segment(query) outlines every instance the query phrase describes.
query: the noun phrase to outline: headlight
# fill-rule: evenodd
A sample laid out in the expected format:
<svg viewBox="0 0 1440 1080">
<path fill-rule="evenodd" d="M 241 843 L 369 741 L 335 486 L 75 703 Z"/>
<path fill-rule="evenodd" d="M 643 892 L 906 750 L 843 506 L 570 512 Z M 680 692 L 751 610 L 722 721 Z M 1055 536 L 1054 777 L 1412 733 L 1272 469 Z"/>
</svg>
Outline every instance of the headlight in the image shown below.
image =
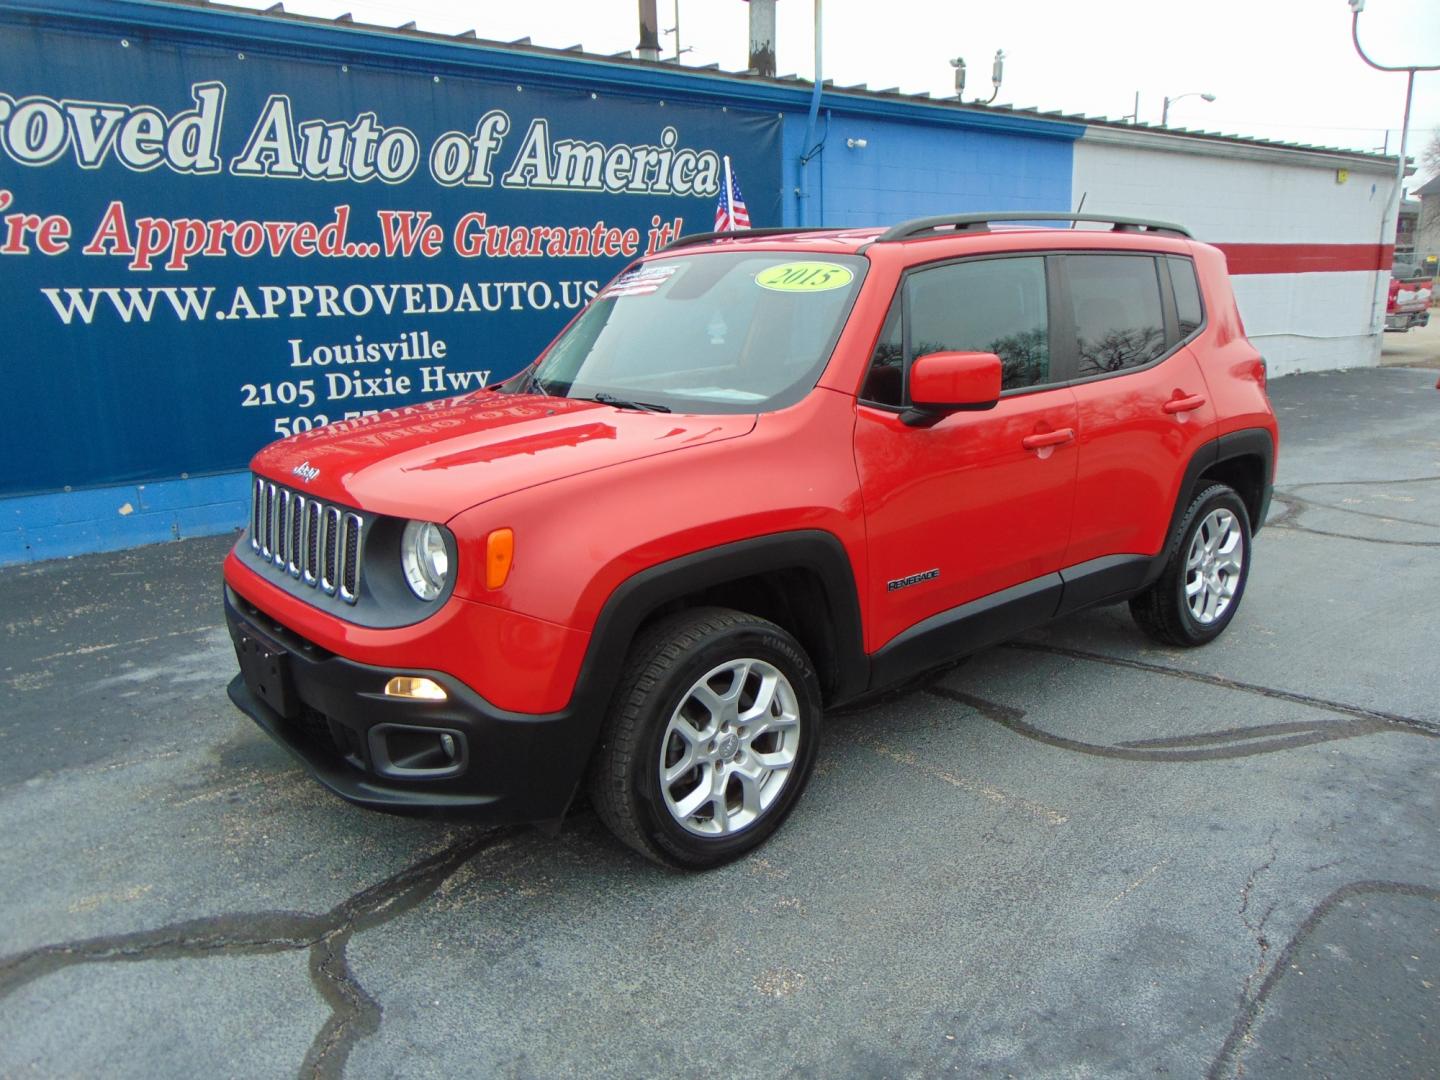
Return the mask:
<svg viewBox="0 0 1440 1080">
<path fill-rule="evenodd" d="M 410 588 L 421 600 L 430 601 L 438 597 L 445 585 L 450 570 L 448 553 L 440 527 L 429 522 L 410 521 L 405 525 L 401 545 L 401 559 L 404 576 Z"/>
</svg>

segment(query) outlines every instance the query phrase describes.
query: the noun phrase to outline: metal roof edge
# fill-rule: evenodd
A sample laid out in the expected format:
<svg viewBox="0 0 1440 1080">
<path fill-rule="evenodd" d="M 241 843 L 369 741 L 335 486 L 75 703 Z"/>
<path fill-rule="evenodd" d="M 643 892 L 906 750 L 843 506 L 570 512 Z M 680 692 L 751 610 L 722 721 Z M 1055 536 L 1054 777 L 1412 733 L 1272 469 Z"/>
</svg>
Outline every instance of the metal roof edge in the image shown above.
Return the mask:
<svg viewBox="0 0 1440 1080">
<path fill-rule="evenodd" d="M 430 64 L 430 73 L 512 80 L 544 78 L 564 86 L 636 96 L 647 92 L 675 99 L 804 112 L 809 106 L 812 83 L 800 79 L 781 80 L 623 57 L 609 57 L 445 34 L 218 5 L 200 0 L 0 0 L 0 21 L 40 21 L 95 32 L 98 27 L 136 34 L 146 30 L 234 45 L 238 50 L 267 48 L 306 57 L 385 66 L 386 61 Z M 836 89 L 827 86 L 822 92 L 822 107 L 842 112 L 1070 140 L 1081 136 L 1085 125 L 896 95 Z"/>
<path fill-rule="evenodd" d="M 100 26 L 130 32 L 156 31 L 215 43 L 220 40 L 241 50 L 267 47 L 277 53 L 386 67 L 402 63 L 428 65 L 432 74 L 510 81 L 543 78 L 559 86 L 628 96 L 659 95 L 676 100 L 798 112 L 808 111 L 813 84 L 794 76 L 768 77 L 624 56 L 609 56 L 531 45 L 527 39 L 508 43 L 477 38 L 473 30 L 453 35 L 415 29 L 361 23 L 348 16 L 330 19 L 287 12 L 278 4 L 264 11 L 201 0 L 0 0 L 0 22 L 38 21 L 95 32 Z M 984 106 L 860 86 L 836 88 L 827 80 L 822 87 L 821 107 L 847 114 L 1062 140 L 1078 139 L 1166 151 L 1394 173 L 1396 158 L 1366 152 L 1273 141 L 1256 137 L 1129 125 L 1108 119 L 1003 106 Z"/>
<path fill-rule="evenodd" d="M 1362 152 L 1307 147 L 1291 144 L 1276 144 L 1236 137 L 1167 131 L 1151 131 L 1109 125 L 1089 124 L 1081 141 L 1173 153 L 1202 155 L 1235 159 L 1341 168 L 1391 176 L 1395 173 L 1396 159 Z"/>
</svg>

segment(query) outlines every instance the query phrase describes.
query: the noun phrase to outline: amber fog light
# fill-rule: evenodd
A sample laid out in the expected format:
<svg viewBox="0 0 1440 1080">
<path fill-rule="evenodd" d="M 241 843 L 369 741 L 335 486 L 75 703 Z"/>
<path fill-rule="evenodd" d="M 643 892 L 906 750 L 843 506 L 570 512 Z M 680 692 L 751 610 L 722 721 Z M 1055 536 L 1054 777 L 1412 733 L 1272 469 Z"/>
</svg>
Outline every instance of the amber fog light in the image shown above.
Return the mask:
<svg viewBox="0 0 1440 1080">
<path fill-rule="evenodd" d="M 384 693 L 388 696 L 430 701 L 445 701 L 448 696 L 444 688 L 431 679 L 423 677 L 395 676 L 387 682 Z"/>
</svg>

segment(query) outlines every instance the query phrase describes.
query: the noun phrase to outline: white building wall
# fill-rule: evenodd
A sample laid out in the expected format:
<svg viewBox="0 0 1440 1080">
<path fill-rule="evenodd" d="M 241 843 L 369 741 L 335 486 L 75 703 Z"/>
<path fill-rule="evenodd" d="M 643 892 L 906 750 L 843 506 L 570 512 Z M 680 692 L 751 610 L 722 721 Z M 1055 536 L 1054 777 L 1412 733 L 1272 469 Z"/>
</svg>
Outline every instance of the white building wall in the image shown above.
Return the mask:
<svg viewBox="0 0 1440 1080">
<path fill-rule="evenodd" d="M 1354 245 L 1334 255 L 1372 260 L 1383 236 L 1393 245 L 1394 214 L 1388 214 L 1388 231 L 1382 232 L 1393 189 L 1393 173 L 1381 162 L 1367 162 L 1341 155 L 1255 147 L 1175 135 L 1093 127 L 1075 145 L 1072 192 L 1077 205 L 1083 196 L 1085 211 L 1154 218 L 1178 222 L 1206 243 L 1274 245 L 1271 255 L 1292 265 L 1300 254 L 1288 245 Z M 1267 360 L 1271 375 L 1378 364 L 1389 271 L 1245 272 L 1244 259 L 1232 256 L 1232 282 L 1248 335 Z M 1348 180 L 1338 183 L 1337 169 L 1348 169 Z"/>
</svg>

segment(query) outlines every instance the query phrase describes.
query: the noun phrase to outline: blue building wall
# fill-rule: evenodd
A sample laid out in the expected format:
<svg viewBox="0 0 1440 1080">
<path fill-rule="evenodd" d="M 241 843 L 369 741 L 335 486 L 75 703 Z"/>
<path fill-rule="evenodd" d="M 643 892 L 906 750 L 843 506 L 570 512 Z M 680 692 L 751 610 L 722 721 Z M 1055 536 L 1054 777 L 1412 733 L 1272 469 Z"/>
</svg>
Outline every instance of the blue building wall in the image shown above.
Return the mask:
<svg viewBox="0 0 1440 1080">
<path fill-rule="evenodd" d="M 533 87 L 608 92 L 715 109 L 771 110 L 781 119 L 778 193 L 764 175 L 739 176 L 757 224 L 884 225 L 913 216 L 984 209 L 1064 210 L 1070 207 L 1073 146 L 1084 126 L 1030 115 L 964 111 L 929 102 L 855 95 L 829 90 L 822 94 L 816 136 L 824 144 L 802 173 L 810 92 L 807 86 L 722 77 L 710 72 L 663 66 L 639 66 L 386 34 L 361 28 L 303 23 L 136 0 L 17 0 L 0 9 L 0 18 L 105 32 L 154 33 L 173 38 L 181 48 L 241 47 L 297 59 L 324 56 L 424 72 L 441 71 L 520 80 Z M 185 537 L 218 534 L 244 525 L 248 477 L 239 471 L 197 477 L 177 458 L 173 478 L 0 498 L 0 565 L 129 547 Z M 67 386 L 81 404 L 104 394 L 98 386 Z M 704 230 L 709 221 L 687 218 L 686 231 Z M 164 416 L 156 416 L 156 437 L 163 439 Z"/>
<path fill-rule="evenodd" d="M 806 114 L 788 113 L 781 142 L 787 183 L 785 223 L 856 227 L 888 225 L 907 218 L 948 213 L 1017 209 L 1066 211 L 1071 208 L 1073 136 L 1063 129 L 1042 134 L 971 127 L 956 121 L 966 115 L 951 112 L 945 121 L 861 115 L 835 109 L 820 113 L 816 140 L 824 139 L 822 150 L 803 168 L 798 162 L 805 149 Z M 849 146 L 850 140 L 866 142 L 864 146 Z M 808 198 L 796 191 L 808 187 Z"/>
<path fill-rule="evenodd" d="M 88 553 L 110 551 L 190 537 L 216 535 L 241 527 L 248 516 L 248 473 L 234 472 L 212 476 L 51 493 L 0 500 L 0 566 Z"/>
</svg>

